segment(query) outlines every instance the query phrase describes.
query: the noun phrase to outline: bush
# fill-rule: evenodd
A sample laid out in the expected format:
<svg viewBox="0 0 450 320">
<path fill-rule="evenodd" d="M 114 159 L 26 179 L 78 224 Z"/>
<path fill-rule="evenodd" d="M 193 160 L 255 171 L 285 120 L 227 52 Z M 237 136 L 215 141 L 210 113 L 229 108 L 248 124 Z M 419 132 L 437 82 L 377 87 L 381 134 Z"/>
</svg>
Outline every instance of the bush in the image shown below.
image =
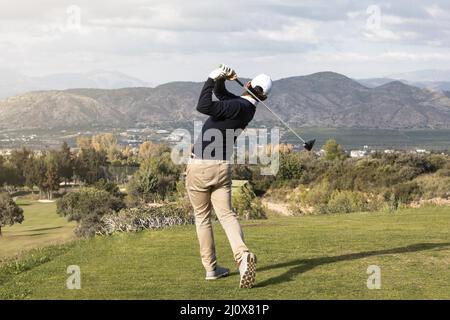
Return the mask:
<svg viewBox="0 0 450 320">
<path fill-rule="evenodd" d="M 433 174 L 421 176 L 415 179 L 415 181 L 420 187 L 422 193 L 421 194 L 424 199 L 439 198 L 450 198 L 450 171 L 446 173 L 446 169 L 442 169 Z"/>
<path fill-rule="evenodd" d="M 111 214 L 125 207 L 122 199 L 121 199 L 104 190 L 100 190 L 95 188 L 85 188 L 75 192 L 69 193 L 58 200 L 57 205 L 57 213 L 67 217 L 68 221 L 78 221 L 78 226 L 75 232 L 78 236 L 87 237 L 95 235 L 96 232 L 100 225 L 100 221 L 102 216 L 107 214 Z"/>
<path fill-rule="evenodd" d="M 327 140 L 325 144 L 322 148 L 325 152 L 325 156 L 324 159 L 328 161 L 343 160 L 347 157 L 346 153 L 340 145 L 333 139 L 329 139 L 331 140 Z"/>
<path fill-rule="evenodd" d="M 170 199 L 174 194 L 176 190 L 176 185 L 181 172 L 181 168 L 173 163 L 168 152 L 157 158 L 149 158 L 144 161 L 138 171 L 134 174 L 127 187 L 128 193 L 128 202 L 132 204 L 139 204 Z"/>
<path fill-rule="evenodd" d="M 288 208 L 290 212 L 294 215 L 304 215 L 314 213 L 314 211 L 310 205 L 306 201 L 306 196 L 309 191 L 304 185 L 300 185 L 294 189 L 290 192 L 287 190 L 283 192 L 279 192 L 284 194 L 286 199 L 288 200 Z"/>
<path fill-rule="evenodd" d="M 8 193 L 0 193 L 0 237 L 2 234 L 2 227 L 7 225 L 11 226 L 17 223 L 22 223 L 24 219 L 23 210 L 16 204 Z"/>
<path fill-rule="evenodd" d="M 117 214 L 108 214 L 101 217 L 100 221 L 100 225 L 97 230 L 97 234 L 105 235 L 109 235 L 115 232 L 134 232 L 146 229 L 161 229 L 176 225 L 194 224 L 194 216 L 186 214 L 183 208 L 173 205 L 167 205 L 159 207 L 140 207 L 123 209 Z"/>
<path fill-rule="evenodd" d="M 369 207 L 368 205 L 368 201 L 364 194 L 360 192 L 350 191 L 341 191 L 335 190 L 332 194 L 330 199 L 327 205 L 327 209 L 328 213 L 346 213 L 363 211 L 367 211 Z"/>
<path fill-rule="evenodd" d="M 233 207 L 237 214 L 245 219 L 265 219 L 267 218 L 265 210 L 260 200 L 256 196 L 251 187 L 249 183 L 246 183 L 233 192 L 232 197 L 232 203 Z"/>
<path fill-rule="evenodd" d="M 421 194 L 421 190 L 419 186 L 416 182 L 409 182 L 405 183 L 402 183 L 394 186 L 393 189 L 393 194 L 396 202 L 400 204 L 408 204 L 412 201 L 419 198 Z"/>
<path fill-rule="evenodd" d="M 315 186 L 303 194 L 302 199 L 305 204 L 314 208 L 313 211 L 314 213 L 323 214 L 328 213 L 327 205 L 332 193 L 332 189 L 329 184 L 326 180 Z"/>
<path fill-rule="evenodd" d="M 99 190 L 103 190 L 113 195 L 114 196 L 119 198 L 123 196 L 122 195 L 118 186 L 116 183 L 103 179 L 101 179 L 95 183 L 94 186 L 95 188 Z"/>
<path fill-rule="evenodd" d="M 340 190 L 333 190 L 330 184 L 325 181 L 317 185 L 310 189 L 308 189 L 303 186 L 296 188 L 289 197 L 290 203 L 289 209 L 295 214 L 308 214 L 312 213 L 316 214 L 345 213 L 365 211 L 375 211 L 380 209 L 386 204 L 381 197 L 374 195 L 367 194 L 358 191 Z"/>
</svg>

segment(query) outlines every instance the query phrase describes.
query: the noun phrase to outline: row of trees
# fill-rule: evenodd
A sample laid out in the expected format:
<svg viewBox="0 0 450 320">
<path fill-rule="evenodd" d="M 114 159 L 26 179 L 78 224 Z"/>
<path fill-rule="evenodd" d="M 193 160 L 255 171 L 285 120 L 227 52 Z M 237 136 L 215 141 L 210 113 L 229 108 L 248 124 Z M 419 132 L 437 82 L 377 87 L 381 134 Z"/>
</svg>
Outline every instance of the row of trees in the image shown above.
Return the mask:
<svg viewBox="0 0 450 320">
<path fill-rule="evenodd" d="M 24 186 L 31 190 L 38 189 L 41 197 L 52 199 L 54 192 L 59 190 L 62 183 L 75 182 L 83 187 L 72 190 L 59 199 L 57 205 L 58 213 L 78 222 L 76 233 L 80 236 L 89 236 L 94 234 L 99 227 L 101 217 L 107 214 L 112 214 L 126 207 L 136 207 L 149 202 L 169 200 L 174 200 L 182 169 L 170 160 L 170 148 L 166 145 L 144 142 L 137 151 L 126 147 L 120 147 L 112 134 L 105 134 L 88 138 L 83 136 L 77 140 L 78 149 L 73 152 L 65 142 L 59 149 L 35 152 L 26 148 L 15 150 L 7 157 L 0 156 L 0 189 L 5 189 L 5 193 L 0 193 L 0 236 L 2 226 L 11 225 L 22 222 L 24 218 L 22 209 L 13 200 L 9 194 Z M 112 181 L 114 176 L 122 176 L 125 172 L 126 178 L 134 172 L 127 186 L 128 192 L 127 198 L 121 193 L 116 183 Z M 135 166 L 135 170 L 127 170 Z M 186 195 L 182 192 L 181 197 Z"/>
<path fill-rule="evenodd" d="M 104 176 L 102 167 L 107 164 L 106 154 L 93 148 L 83 148 L 76 154 L 72 153 L 68 145 L 65 142 L 59 150 L 51 150 L 39 152 L 34 152 L 25 148 L 14 150 L 8 158 L 0 157 L 0 186 L 4 186 L 10 191 L 20 187 L 27 187 L 32 190 L 37 187 L 41 195 L 51 199 L 53 196 L 53 192 L 58 190 L 62 182 L 68 183 L 74 179 L 84 183 L 90 184 L 94 183 Z"/>
</svg>

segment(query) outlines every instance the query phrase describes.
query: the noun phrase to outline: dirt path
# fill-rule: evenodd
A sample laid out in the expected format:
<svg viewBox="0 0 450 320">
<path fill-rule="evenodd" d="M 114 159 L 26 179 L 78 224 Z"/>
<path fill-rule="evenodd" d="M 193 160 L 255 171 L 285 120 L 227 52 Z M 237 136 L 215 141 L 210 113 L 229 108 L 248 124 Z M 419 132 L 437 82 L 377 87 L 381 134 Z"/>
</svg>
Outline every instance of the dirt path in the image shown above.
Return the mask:
<svg viewBox="0 0 450 320">
<path fill-rule="evenodd" d="M 287 204 L 286 203 L 276 202 L 271 201 L 268 199 L 264 199 L 263 197 L 262 201 L 263 205 L 264 205 L 270 210 L 280 215 L 285 216 L 292 216 L 292 214 L 289 209 Z"/>
</svg>

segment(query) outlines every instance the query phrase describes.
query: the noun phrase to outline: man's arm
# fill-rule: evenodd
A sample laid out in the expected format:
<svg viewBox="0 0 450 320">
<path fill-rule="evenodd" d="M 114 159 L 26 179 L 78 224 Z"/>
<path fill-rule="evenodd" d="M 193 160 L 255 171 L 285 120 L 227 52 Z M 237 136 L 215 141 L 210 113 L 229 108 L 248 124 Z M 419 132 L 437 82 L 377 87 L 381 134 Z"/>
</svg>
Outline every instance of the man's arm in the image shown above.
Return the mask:
<svg viewBox="0 0 450 320">
<path fill-rule="evenodd" d="M 241 109 L 241 104 L 237 101 L 228 100 L 220 101 L 212 101 L 212 94 L 216 83 L 213 79 L 210 78 L 206 81 L 200 94 L 199 100 L 196 108 L 199 112 L 213 117 L 216 119 L 230 119 L 236 117 Z"/>
<path fill-rule="evenodd" d="M 215 96 L 220 100 L 226 100 L 233 99 L 237 98 L 237 96 L 229 92 L 226 88 L 225 83 L 225 79 L 217 79 L 215 83 L 214 92 Z"/>
</svg>

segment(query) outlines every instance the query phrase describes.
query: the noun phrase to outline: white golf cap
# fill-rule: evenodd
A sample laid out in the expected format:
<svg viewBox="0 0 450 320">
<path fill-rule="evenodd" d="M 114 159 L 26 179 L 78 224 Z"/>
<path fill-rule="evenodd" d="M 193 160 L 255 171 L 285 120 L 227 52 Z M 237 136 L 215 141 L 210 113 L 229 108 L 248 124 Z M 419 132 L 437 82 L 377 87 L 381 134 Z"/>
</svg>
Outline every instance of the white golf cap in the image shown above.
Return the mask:
<svg viewBox="0 0 450 320">
<path fill-rule="evenodd" d="M 251 85 L 254 89 L 256 86 L 260 86 L 263 90 L 263 94 L 267 97 L 270 92 L 272 87 L 272 80 L 268 75 L 264 74 L 261 74 L 257 76 L 251 81 Z"/>
</svg>

